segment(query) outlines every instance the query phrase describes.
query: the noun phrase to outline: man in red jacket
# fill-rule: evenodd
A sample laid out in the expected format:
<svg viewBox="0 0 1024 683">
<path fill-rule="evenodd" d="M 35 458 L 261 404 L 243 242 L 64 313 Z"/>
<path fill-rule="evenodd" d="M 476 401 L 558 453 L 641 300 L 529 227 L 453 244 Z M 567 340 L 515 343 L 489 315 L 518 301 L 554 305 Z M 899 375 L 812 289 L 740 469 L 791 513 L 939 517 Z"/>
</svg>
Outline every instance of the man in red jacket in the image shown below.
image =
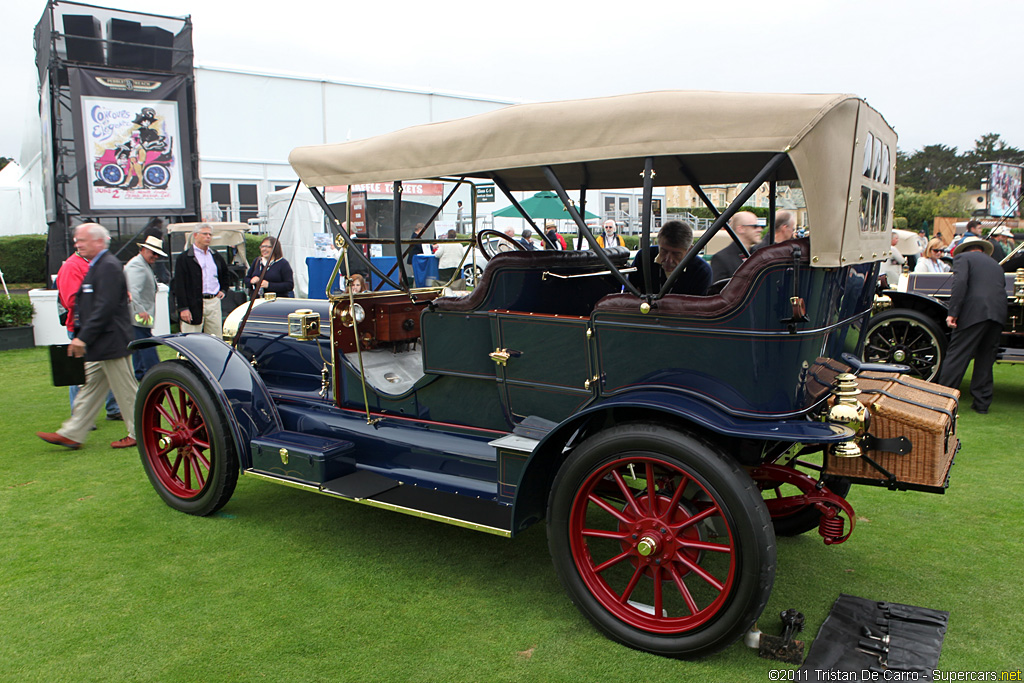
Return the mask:
<svg viewBox="0 0 1024 683">
<path fill-rule="evenodd" d="M 54 433 L 37 432 L 37 436 L 49 443 L 73 449 L 79 448 L 94 424 L 105 395 L 111 388 L 122 409 L 128 435 L 110 445 L 116 449 L 136 446 L 134 430 L 134 409 L 137 387 L 127 346 L 132 338 L 127 286 L 120 261 L 108 251 L 110 236 L 106 229 L 94 222 L 79 225 L 75 233 L 75 243 L 79 254 L 89 261 L 89 268 L 75 297 L 75 313 L 74 336 L 69 345 L 69 355 L 85 358 L 86 381 L 76 398 L 71 417 Z"/>
</svg>

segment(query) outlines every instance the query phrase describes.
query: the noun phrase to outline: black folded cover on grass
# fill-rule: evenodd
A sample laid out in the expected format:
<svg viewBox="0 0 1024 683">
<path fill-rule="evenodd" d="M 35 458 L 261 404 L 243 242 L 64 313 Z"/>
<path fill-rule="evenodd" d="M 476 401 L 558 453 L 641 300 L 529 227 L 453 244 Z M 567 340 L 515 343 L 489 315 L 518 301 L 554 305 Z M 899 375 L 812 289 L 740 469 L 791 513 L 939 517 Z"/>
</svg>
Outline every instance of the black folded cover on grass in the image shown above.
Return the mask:
<svg viewBox="0 0 1024 683">
<path fill-rule="evenodd" d="M 53 386 L 69 386 L 85 384 L 85 377 L 84 358 L 79 358 L 68 356 L 68 345 L 53 345 L 49 347 Z"/>
<path fill-rule="evenodd" d="M 866 680 L 883 680 L 886 672 L 903 672 L 919 681 L 932 681 L 932 673 L 937 667 L 949 616 L 948 612 L 901 604 L 877 601 L 841 594 L 818 632 L 807 658 L 799 669 L 802 681 L 838 681 L 833 672 L 867 673 Z M 857 647 L 878 652 L 870 655 Z"/>
</svg>

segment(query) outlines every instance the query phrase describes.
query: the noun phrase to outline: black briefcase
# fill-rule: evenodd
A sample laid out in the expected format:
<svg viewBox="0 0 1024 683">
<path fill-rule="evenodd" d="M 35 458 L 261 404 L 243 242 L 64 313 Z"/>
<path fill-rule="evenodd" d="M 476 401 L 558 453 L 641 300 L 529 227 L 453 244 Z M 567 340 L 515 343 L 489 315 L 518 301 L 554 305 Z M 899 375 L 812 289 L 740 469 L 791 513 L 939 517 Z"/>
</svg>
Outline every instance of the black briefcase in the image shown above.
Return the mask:
<svg viewBox="0 0 1024 683">
<path fill-rule="evenodd" d="M 73 357 L 68 355 L 69 344 L 53 345 L 49 346 L 52 379 L 54 386 L 70 386 L 85 384 L 85 365 L 84 357 Z"/>
</svg>

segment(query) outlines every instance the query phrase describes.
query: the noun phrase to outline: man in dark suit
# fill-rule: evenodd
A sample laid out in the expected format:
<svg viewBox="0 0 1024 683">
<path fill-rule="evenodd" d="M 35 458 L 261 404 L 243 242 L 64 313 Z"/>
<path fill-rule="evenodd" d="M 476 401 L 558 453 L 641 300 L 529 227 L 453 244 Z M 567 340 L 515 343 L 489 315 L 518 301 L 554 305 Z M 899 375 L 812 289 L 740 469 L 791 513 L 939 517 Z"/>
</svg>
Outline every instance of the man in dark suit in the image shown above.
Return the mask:
<svg viewBox="0 0 1024 683">
<path fill-rule="evenodd" d="M 192 245 L 182 252 L 176 262 L 171 288 L 179 315 L 180 328 L 182 332 L 204 332 L 220 339 L 222 333 L 222 319 L 221 302 L 230 286 L 227 263 L 211 246 L 213 236 L 211 226 L 201 222 L 192 235 Z"/>
<path fill-rule="evenodd" d="M 711 262 L 713 283 L 723 279 L 730 278 L 748 256 L 744 252 L 736 242 L 733 242 L 713 255 Z M 757 217 L 753 213 L 745 211 L 739 211 L 730 219 L 729 224 L 748 251 L 752 250 L 760 239 L 761 228 L 757 221 Z"/>
<path fill-rule="evenodd" d="M 981 414 L 987 413 L 993 397 L 993 367 L 1008 309 L 1003 269 L 991 258 L 992 244 L 979 237 L 968 234 L 955 249 L 952 269 L 953 280 L 946 321 L 953 333 L 937 382 L 954 389 L 960 386 L 968 364 L 973 358 L 974 362 L 970 389 L 973 400 L 971 408 Z"/>
<path fill-rule="evenodd" d="M 112 390 L 121 410 L 128 435 L 110 445 L 115 448 L 135 447 L 134 410 L 137 387 L 127 346 L 132 337 L 127 286 L 121 263 L 108 249 L 110 236 L 104 227 L 95 223 L 85 223 L 76 228 L 74 239 L 77 250 L 90 264 L 76 296 L 74 336 L 69 345 L 68 355 L 85 358 L 85 383 L 77 394 L 70 418 L 54 433 L 37 432 L 37 436 L 50 443 L 73 449 L 79 448 L 94 425 L 108 391 Z"/>
</svg>

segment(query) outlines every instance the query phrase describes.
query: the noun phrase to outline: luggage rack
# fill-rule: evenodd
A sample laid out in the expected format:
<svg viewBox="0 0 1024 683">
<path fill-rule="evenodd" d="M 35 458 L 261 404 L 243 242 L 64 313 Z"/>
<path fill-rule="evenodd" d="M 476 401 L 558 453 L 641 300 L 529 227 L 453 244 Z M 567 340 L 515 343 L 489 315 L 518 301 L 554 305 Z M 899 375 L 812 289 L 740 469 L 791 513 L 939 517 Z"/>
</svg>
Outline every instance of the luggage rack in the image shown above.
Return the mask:
<svg viewBox="0 0 1024 683">
<path fill-rule="evenodd" d="M 955 463 L 955 457 L 961 446 L 958 441 L 954 454 L 946 471 L 945 477 L 942 485 L 938 486 L 898 480 L 895 475 L 890 472 L 867 455 L 860 456 L 883 476 L 879 478 L 861 477 L 855 477 L 847 475 L 839 475 L 856 484 L 883 487 L 893 490 L 904 491 L 917 491 L 944 494 L 949 485 L 951 468 Z M 826 465 L 826 472 L 829 470 Z"/>
</svg>

